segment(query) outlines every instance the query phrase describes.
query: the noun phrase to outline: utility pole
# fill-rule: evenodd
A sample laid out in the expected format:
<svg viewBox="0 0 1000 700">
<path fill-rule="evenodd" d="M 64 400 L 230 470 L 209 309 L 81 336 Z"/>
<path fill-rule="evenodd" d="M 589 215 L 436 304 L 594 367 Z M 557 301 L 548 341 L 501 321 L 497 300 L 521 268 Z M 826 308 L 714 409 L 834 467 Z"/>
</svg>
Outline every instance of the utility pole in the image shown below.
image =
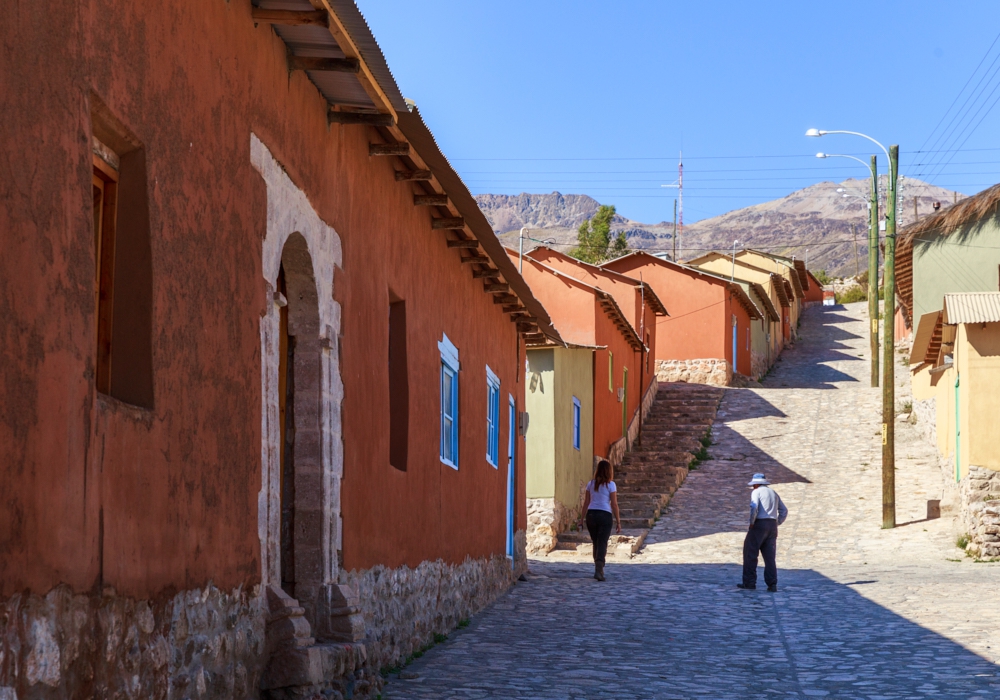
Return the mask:
<svg viewBox="0 0 1000 700">
<path fill-rule="evenodd" d="M 868 281 L 868 309 L 871 322 L 870 335 L 871 370 L 871 387 L 875 388 L 879 387 L 879 334 L 878 311 L 878 260 L 879 256 L 878 239 L 878 197 L 877 160 L 876 156 L 872 154 L 870 166 L 872 175 L 870 211 L 870 220 L 868 244 L 869 248 Z"/>
<path fill-rule="evenodd" d="M 914 212 L 914 222 L 916 222 L 918 218 L 918 199 L 915 195 L 913 200 Z"/>
<path fill-rule="evenodd" d="M 677 201 L 675 198 L 674 203 L 674 213 L 673 236 L 673 258 L 674 262 L 678 262 L 677 253 Z"/>
<path fill-rule="evenodd" d="M 859 269 L 859 264 L 857 246 L 856 229 L 856 225 L 852 222 L 851 226 L 852 232 L 852 236 L 854 249 L 854 253 L 856 273 L 855 277 L 857 278 L 860 274 Z"/>
<path fill-rule="evenodd" d="M 889 186 L 886 224 L 884 290 L 884 322 L 883 395 L 883 423 L 882 427 L 883 445 L 882 451 L 883 517 L 883 529 L 895 528 L 895 495 L 894 424 L 895 416 L 894 393 L 894 352 L 895 280 L 894 259 L 896 240 L 897 177 L 898 167 L 898 145 L 891 145 L 889 151 Z"/>
</svg>

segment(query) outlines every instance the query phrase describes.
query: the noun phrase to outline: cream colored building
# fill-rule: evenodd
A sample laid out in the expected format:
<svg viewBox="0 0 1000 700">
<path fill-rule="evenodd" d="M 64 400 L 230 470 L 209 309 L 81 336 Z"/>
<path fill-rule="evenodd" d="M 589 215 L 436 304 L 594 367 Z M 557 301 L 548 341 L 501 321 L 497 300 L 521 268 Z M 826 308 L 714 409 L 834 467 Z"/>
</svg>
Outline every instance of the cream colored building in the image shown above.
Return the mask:
<svg viewBox="0 0 1000 700">
<path fill-rule="evenodd" d="M 969 292 L 943 295 L 942 311 L 925 313 L 920 318 L 910 359 L 914 400 L 926 406 L 933 405 L 937 445 L 941 455 L 948 459 L 952 476 L 960 485 L 963 513 L 974 551 L 981 556 L 1000 557 L 1000 393 L 1000 292 Z"/>
<path fill-rule="evenodd" d="M 532 349 L 527 350 L 526 408 L 531 418 L 526 437 L 526 487 L 528 519 L 527 548 L 529 553 L 545 553 L 555 546 L 558 534 L 567 530 L 581 512 L 583 487 L 591 479 L 594 467 L 593 432 L 594 348 L 569 346 Z"/>
</svg>

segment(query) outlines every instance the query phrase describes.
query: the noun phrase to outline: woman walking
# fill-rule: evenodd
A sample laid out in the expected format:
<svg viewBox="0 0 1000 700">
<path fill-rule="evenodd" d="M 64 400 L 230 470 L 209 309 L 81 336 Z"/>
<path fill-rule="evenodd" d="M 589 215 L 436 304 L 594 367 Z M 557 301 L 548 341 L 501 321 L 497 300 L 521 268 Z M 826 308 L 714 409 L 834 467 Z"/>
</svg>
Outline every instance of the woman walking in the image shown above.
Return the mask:
<svg viewBox="0 0 1000 700">
<path fill-rule="evenodd" d="M 615 483 L 612 479 L 612 469 L 608 460 L 600 460 L 594 478 L 588 483 L 583 509 L 586 514 L 586 525 L 593 543 L 593 556 L 595 564 L 594 578 L 601 582 L 605 580 L 604 569 L 607 550 L 613 522 L 617 533 L 621 532 L 620 520 Z"/>
</svg>

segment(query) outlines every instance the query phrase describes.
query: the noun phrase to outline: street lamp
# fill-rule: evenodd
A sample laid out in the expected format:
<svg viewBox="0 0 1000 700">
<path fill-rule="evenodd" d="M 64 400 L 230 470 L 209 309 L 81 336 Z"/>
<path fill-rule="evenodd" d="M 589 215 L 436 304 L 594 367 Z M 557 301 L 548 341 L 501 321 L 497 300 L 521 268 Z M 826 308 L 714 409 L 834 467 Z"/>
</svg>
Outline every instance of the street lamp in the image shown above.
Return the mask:
<svg viewBox="0 0 1000 700">
<path fill-rule="evenodd" d="M 871 173 L 871 191 L 869 204 L 868 263 L 868 306 L 869 316 L 872 320 L 870 326 L 870 346 L 871 354 L 870 385 L 874 388 L 879 387 L 879 339 L 878 316 L 878 221 L 877 178 L 876 158 L 872 155 L 870 165 L 859 158 L 844 154 L 830 154 L 821 152 L 816 154 L 817 158 L 825 159 L 832 157 L 839 157 L 851 159 L 866 167 Z"/>
<path fill-rule="evenodd" d="M 817 137 L 829 134 L 846 134 L 862 137 L 877 145 L 887 155 L 889 166 L 883 286 L 885 291 L 883 310 L 885 341 L 883 345 L 883 412 L 882 431 L 883 529 L 895 528 L 895 492 L 894 435 L 895 410 L 894 399 L 894 345 L 893 328 L 895 312 L 895 277 L 894 262 L 896 238 L 898 157 L 898 145 L 892 145 L 888 151 L 878 140 L 859 132 L 847 131 L 828 131 L 809 129 L 805 136 Z M 876 192 L 875 161 L 872 157 L 873 191 Z M 873 327 L 878 323 L 877 315 L 870 315 Z M 877 230 L 875 241 L 877 245 Z M 870 285 L 872 275 L 870 270 Z"/>
</svg>

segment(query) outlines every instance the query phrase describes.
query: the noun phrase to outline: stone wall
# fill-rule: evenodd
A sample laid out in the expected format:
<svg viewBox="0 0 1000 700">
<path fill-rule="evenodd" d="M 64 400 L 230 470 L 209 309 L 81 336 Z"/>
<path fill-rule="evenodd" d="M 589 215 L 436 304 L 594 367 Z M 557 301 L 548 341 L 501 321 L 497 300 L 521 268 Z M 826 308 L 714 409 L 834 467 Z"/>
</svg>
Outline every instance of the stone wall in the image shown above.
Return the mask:
<svg viewBox="0 0 1000 700">
<path fill-rule="evenodd" d="M 656 377 L 659 382 L 681 382 L 707 384 L 717 386 L 728 386 L 732 379 L 732 368 L 725 359 L 696 359 L 692 360 L 656 360 Z"/>
<path fill-rule="evenodd" d="M 571 509 L 560 503 L 553 498 L 538 498 L 536 499 L 527 499 L 527 508 L 528 528 L 526 534 L 526 548 L 528 554 L 545 554 L 555 548 L 558 535 L 567 530 L 579 513 L 579 503 L 575 509 Z"/>
<path fill-rule="evenodd" d="M 352 587 L 358 593 L 359 607 L 364 618 L 369 665 L 376 669 L 397 664 L 411 654 L 432 643 L 435 634 L 446 634 L 455 629 L 458 623 L 483 609 L 506 591 L 516 578 L 526 571 L 526 541 L 524 531 L 518 531 L 515 538 L 514 568 L 506 556 L 478 559 L 466 559 L 463 563 L 455 565 L 441 561 L 423 562 L 415 568 L 403 567 L 391 569 L 380 566 L 361 571 L 341 572 L 339 581 Z"/>
<path fill-rule="evenodd" d="M 982 559 L 1000 559 L 1000 472 L 984 468 L 971 466 L 968 475 L 960 482 L 962 520 L 970 539 L 967 551 L 972 556 Z"/>
<path fill-rule="evenodd" d="M 109 588 L 100 595 L 75 595 L 63 585 L 43 596 L 20 593 L 0 603 L 0 699 L 17 700 L 96 697 L 129 699 L 208 698 L 255 698 L 266 655 L 266 605 L 258 587 L 251 593 L 238 588 L 228 594 L 210 585 L 203 590 L 187 590 L 161 601 L 136 600 L 118 596 Z"/>
<path fill-rule="evenodd" d="M 912 401 L 912 411 L 915 423 L 924 438 L 936 446 L 936 400 L 933 396 L 932 398 L 920 401 Z"/>
<path fill-rule="evenodd" d="M 751 351 L 751 379 L 757 381 L 766 373 L 769 368 L 767 355 Z"/>
</svg>

